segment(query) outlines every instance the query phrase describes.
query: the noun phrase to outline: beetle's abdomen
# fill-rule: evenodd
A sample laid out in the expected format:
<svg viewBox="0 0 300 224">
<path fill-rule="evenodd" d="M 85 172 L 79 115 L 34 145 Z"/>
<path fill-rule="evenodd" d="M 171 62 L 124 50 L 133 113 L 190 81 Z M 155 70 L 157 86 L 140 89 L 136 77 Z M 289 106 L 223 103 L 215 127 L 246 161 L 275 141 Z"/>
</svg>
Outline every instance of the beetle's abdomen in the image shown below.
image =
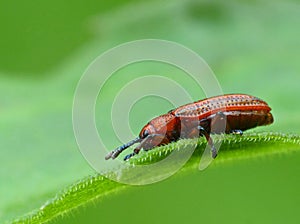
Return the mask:
<svg viewBox="0 0 300 224">
<path fill-rule="evenodd" d="M 258 126 L 267 125 L 273 123 L 273 117 L 271 113 L 262 110 L 260 111 L 235 111 L 223 112 L 226 116 L 227 122 L 227 126 L 230 128 L 225 131 L 228 133 L 232 130 L 242 130 L 242 131 L 250 129 Z"/>
</svg>

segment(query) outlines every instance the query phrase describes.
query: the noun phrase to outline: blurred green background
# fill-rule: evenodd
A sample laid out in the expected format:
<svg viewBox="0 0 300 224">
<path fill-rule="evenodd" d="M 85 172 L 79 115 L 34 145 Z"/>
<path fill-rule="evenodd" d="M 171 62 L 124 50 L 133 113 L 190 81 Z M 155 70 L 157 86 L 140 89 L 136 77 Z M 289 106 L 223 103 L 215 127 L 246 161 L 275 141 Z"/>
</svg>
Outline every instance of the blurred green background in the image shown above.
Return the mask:
<svg viewBox="0 0 300 224">
<path fill-rule="evenodd" d="M 72 128 L 72 105 L 74 92 L 78 81 L 89 64 L 104 51 L 124 42 L 146 38 L 158 38 L 177 42 L 193 50 L 206 60 L 216 75 L 225 93 L 246 93 L 261 97 L 268 102 L 273 109 L 275 124 L 257 129 L 300 134 L 300 113 L 299 94 L 300 72 L 299 53 L 300 39 L 299 24 L 300 6 L 299 1 L 259 1 L 198 1 L 194 0 L 140 1 L 124 1 L 116 0 L 103 2 L 94 0 L 78 1 L 2 1 L 0 3 L 0 145 L 1 149 L 0 164 L 0 222 L 17 217 L 39 207 L 57 192 L 74 181 L 94 172 L 81 155 L 77 147 Z M 134 187 L 124 193 L 106 199 L 87 208 L 77 210 L 72 216 L 56 220 L 57 223 L 109 222 L 136 223 L 180 223 L 184 222 L 227 223 L 295 223 L 299 220 L 300 198 L 298 190 L 300 186 L 299 166 L 300 152 L 268 158 L 214 166 L 203 172 L 196 171 L 186 176 L 174 177 L 160 183 L 141 187 Z M 111 101 L 122 86 L 133 78 L 149 74 L 170 77 L 182 84 L 195 100 L 203 98 L 203 93 L 179 70 L 170 66 L 151 62 L 130 66 L 114 74 L 100 94 L 103 100 L 97 104 L 97 125 L 103 125 L 106 131 L 101 133 L 107 147 L 112 148 L 120 144 L 112 129 L 108 110 L 100 111 Z M 135 134 L 150 118 L 168 111 L 173 106 L 164 100 L 148 97 L 135 106 L 130 114 L 130 124 Z"/>
</svg>

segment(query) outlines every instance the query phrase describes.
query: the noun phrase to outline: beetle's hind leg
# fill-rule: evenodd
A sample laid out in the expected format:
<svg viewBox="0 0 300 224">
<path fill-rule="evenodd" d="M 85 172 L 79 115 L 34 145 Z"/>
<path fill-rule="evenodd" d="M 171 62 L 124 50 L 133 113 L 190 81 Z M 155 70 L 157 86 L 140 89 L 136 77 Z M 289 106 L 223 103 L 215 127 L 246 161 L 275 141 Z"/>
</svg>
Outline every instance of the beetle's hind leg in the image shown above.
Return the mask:
<svg viewBox="0 0 300 224">
<path fill-rule="evenodd" d="M 217 149 L 216 149 L 213 141 L 211 137 L 210 138 L 210 134 L 201 126 L 198 126 L 199 132 L 199 134 L 205 136 L 205 137 L 207 141 L 209 146 L 210 146 L 211 150 L 212 158 L 216 158 L 217 156 Z"/>
<path fill-rule="evenodd" d="M 239 135 L 242 136 L 243 135 L 243 131 L 241 130 L 237 130 L 239 129 L 235 130 L 231 130 L 230 133 L 235 135 Z"/>
</svg>

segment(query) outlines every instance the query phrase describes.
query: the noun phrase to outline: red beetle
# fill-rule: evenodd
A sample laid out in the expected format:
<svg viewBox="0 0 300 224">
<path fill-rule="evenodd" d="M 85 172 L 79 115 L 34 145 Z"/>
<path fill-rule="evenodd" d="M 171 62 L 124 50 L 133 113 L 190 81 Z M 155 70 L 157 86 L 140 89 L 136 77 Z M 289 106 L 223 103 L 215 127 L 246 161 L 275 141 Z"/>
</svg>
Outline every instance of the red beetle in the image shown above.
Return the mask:
<svg viewBox="0 0 300 224">
<path fill-rule="evenodd" d="M 182 138 L 192 138 L 200 136 L 205 136 L 211 148 L 212 156 L 214 158 L 218 155 L 213 142 L 210 137 L 210 133 L 218 134 L 223 133 L 233 133 L 242 135 L 243 131 L 258 126 L 267 125 L 273 123 L 273 115 L 270 113 L 271 109 L 266 102 L 256 97 L 244 94 L 228 94 L 209 98 L 181 106 L 153 119 L 144 126 L 137 138 L 117 148 L 109 153 L 104 159 L 116 158 L 121 152 L 135 143 L 139 143 L 132 153 L 126 156 L 123 160 L 127 160 L 131 157 L 139 153 L 140 149 L 149 150 L 157 146 L 164 145 Z"/>
</svg>

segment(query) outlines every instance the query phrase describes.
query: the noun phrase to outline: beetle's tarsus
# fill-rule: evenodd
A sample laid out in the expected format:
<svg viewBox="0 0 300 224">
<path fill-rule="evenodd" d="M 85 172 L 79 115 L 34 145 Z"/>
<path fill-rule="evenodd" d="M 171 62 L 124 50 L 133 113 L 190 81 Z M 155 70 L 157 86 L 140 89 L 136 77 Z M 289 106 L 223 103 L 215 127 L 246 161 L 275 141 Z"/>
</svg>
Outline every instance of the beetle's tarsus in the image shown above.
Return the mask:
<svg viewBox="0 0 300 224">
<path fill-rule="evenodd" d="M 218 156 L 217 151 L 216 149 L 213 145 L 211 149 L 212 157 L 214 160 L 217 156 L 217 154 Z"/>
<path fill-rule="evenodd" d="M 128 161 L 129 159 L 135 155 L 136 155 L 136 153 L 132 153 L 130 154 L 129 154 L 124 157 L 124 161 Z"/>
<path fill-rule="evenodd" d="M 243 135 L 243 131 L 238 129 L 236 130 L 231 130 L 231 134 L 238 135 L 242 136 Z"/>
<path fill-rule="evenodd" d="M 142 143 L 136 147 L 133 152 L 134 153 L 129 154 L 124 157 L 124 161 L 127 161 L 132 157 L 138 154 L 140 151 L 142 147 Z"/>
</svg>

